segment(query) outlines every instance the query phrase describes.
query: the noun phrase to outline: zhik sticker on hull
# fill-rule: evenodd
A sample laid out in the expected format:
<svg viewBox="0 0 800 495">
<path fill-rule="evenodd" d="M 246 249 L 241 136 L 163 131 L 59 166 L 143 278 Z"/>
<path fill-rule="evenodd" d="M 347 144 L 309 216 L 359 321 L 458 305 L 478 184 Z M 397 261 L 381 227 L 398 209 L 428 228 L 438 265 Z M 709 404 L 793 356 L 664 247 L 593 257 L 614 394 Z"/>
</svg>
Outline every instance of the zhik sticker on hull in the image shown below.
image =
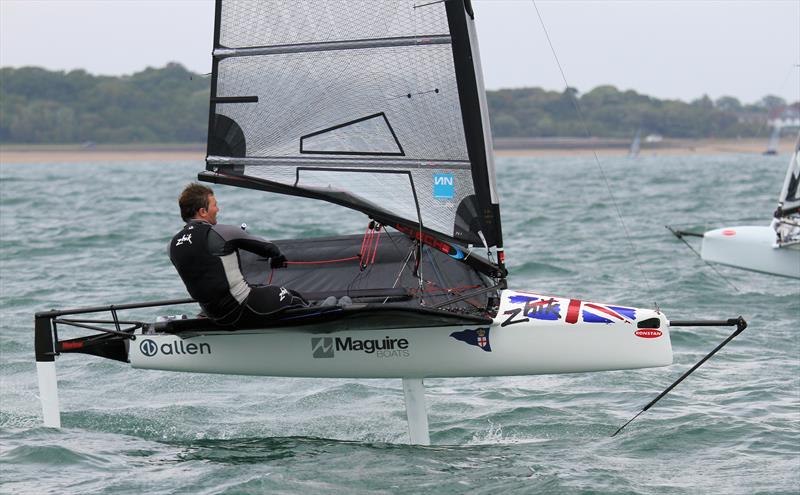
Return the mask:
<svg viewBox="0 0 800 495">
<path fill-rule="evenodd" d="M 516 304 L 524 304 L 522 311 L 522 317 L 531 318 L 542 320 L 557 320 L 561 318 L 560 311 L 560 304 L 553 298 L 546 299 L 533 296 L 517 295 L 509 297 L 510 302 Z M 508 324 L 521 322 L 523 320 L 516 320 Z"/>
<path fill-rule="evenodd" d="M 632 323 L 636 316 L 636 310 L 632 308 L 599 304 L 574 299 L 570 299 L 564 317 L 564 321 L 569 324 L 574 324 L 578 322 L 580 317 L 584 323 L 601 323 L 610 324 L 616 322 Z M 553 298 L 546 298 L 524 295 L 513 295 L 509 297 L 509 303 L 525 305 L 521 308 L 515 308 L 505 312 L 504 314 L 510 315 L 500 326 L 505 326 L 526 321 L 531 318 L 541 320 L 557 320 L 562 318 L 561 305 Z"/>
</svg>

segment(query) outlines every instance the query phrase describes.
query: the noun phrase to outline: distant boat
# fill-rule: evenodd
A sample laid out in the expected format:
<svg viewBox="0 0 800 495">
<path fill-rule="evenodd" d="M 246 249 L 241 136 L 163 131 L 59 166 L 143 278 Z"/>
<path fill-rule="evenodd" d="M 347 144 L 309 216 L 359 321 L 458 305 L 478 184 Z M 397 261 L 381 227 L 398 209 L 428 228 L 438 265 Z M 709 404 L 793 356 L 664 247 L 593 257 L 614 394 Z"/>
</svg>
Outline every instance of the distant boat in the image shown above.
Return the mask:
<svg viewBox="0 0 800 495">
<path fill-rule="evenodd" d="M 767 148 L 767 150 L 762 154 L 767 155 L 776 155 L 778 151 L 778 147 L 780 138 L 781 126 L 775 126 L 770 136 Z"/>
<path fill-rule="evenodd" d="M 699 236 L 703 238 L 700 256 L 706 261 L 758 272 L 800 279 L 800 133 L 799 133 L 780 194 L 778 204 L 770 226 L 740 226 L 719 228 L 701 234 L 670 229 L 679 238 L 688 235 Z"/>
<path fill-rule="evenodd" d="M 640 152 L 641 138 L 641 129 L 638 129 L 634 137 L 630 147 L 629 154 L 629 158 L 637 158 Z"/>
</svg>

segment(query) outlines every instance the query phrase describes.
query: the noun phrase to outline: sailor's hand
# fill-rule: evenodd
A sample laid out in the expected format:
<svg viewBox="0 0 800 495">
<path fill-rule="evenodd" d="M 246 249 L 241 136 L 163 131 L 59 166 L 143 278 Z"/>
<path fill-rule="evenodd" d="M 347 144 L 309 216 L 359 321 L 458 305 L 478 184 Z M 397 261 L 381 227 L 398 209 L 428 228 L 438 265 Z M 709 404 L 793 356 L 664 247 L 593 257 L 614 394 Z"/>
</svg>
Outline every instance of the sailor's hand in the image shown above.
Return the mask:
<svg viewBox="0 0 800 495">
<path fill-rule="evenodd" d="M 270 260 L 270 264 L 271 268 L 275 269 L 278 268 L 283 268 L 287 266 L 287 261 L 286 257 L 282 254 L 279 255 L 271 258 Z"/>
</svg>

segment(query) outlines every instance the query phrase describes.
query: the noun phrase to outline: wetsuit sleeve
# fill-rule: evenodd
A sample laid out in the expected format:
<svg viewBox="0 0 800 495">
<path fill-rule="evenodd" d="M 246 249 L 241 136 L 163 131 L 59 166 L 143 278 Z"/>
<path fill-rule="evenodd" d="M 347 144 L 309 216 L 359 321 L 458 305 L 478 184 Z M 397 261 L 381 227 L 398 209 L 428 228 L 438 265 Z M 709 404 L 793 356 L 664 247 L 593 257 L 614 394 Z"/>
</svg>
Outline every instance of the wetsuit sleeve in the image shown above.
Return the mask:
<svg viewBox="0 0 800 495">
<path fill-rule="evenodd" d="M 217 224 L 213 226 L 209 235 L 209 249 L 213 254 L 220 255 L 228 254 L 234 249 L 242 249 L 267 258 L 277 257 L 281 254 L 280 249 L 274 244 L 260 237 L 251 235 L 246 232 L 237 226 Z M 216 240 L 212 232 L 218 235 L 222 245 L 218 242 L 212 242 Z"/>
</svg>

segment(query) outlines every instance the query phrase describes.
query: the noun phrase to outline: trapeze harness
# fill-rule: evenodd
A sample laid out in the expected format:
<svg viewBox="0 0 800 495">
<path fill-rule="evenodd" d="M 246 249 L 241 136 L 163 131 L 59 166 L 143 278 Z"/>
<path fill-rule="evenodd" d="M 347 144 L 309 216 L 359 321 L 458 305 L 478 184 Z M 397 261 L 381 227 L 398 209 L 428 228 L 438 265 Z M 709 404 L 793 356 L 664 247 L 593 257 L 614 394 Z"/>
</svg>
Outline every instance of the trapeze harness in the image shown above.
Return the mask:
<svg viewBox="0 0 800 495">
<path fill-rule="evenodd" d="M 192 220 L 171 239 L 168 249 L 168 254 L 191 296 L 197 300 L 206 315 L 221 324 L 235 324 L 244 316 L 265 316 L 293 307 L 304 307 L 309 305 L 299 293 L 282 287 L 267 285 L 248 285 L 241 271 L 238 249 L 242 249 L 267 258 L 274 258 L 282 255 L 277 246 L 259 237 L 253 236 L 236 226 L 216 224 L 212 225 L 202 220 Z"/>
</svg>

